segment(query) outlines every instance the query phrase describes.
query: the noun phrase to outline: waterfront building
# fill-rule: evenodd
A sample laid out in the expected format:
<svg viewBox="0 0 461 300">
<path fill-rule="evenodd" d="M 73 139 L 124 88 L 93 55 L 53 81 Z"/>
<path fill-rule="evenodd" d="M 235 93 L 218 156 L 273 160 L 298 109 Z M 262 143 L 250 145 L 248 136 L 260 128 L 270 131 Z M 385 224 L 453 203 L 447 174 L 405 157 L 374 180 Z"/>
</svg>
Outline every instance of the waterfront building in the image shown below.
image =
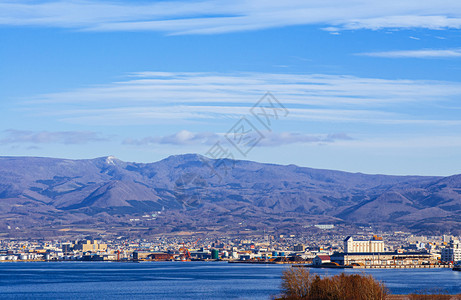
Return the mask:
<svg viewBox="0 0 461 300">
<path fill-rule="evenodd" d="M 153 253 L 149 251 L 134 251 L 132 255 L 134 261 L 138 260 L 147 259 L 149 255 L 152 255 Z"/>
<path fill-rule="evenodd" d="M 437 263 L 437 260 L 429 253 L 419 253 L 415 252 L 409 253 L 387 252 L 382 252 L 378 253 L 334 253 L 331 257 L 331 261 L 341 265 L 364 266 L 386 267 L 399 266 L 403 267 L 414 266 L 433 265 Z"/>
<path fill-rule="evenodd" d="M 84 240 L 82 241 L 78 241 L 76 245 L 74 245 L 73 250 L 85 252 L 104 252 L 108 249 L 106 244 L 101 244 L 96 240 Z"/>
<path fill-rule="evenodd" d="M 316 255 L 312 262 L 313 265 L 319 266 L 325 263 L 330 263 L 331 261 L 331 260 L 330 256 L 326 255 Z"/>
<path fill-rule="evenodd" d="M 173 255 L 169 253 L 160 252 L 158 253 L 152 253 L 147 256 L 148 259 L 155 260 L 159 260 L 163 261 L 172 260 L 174 259 L 174 255 Z"/>
<path fill-rule="evenodd" d="M 344 241 L 344 252 L 347 253 L 371 253 L 384 252 L 384 242 L 381 237 L 379 237 L 375 235 L 371 240 L 367 241 L 353 240 L 352 236 L 348 236 Z"/>
<path fill-rule="evenodd" d="M 451 240 L 448 246 L 448 247 L 445 248 L 441 250 L 441 261 L 451 263 L 456 263 L 460 261 L 461 261 L 461 246 L 458 240 Z"/>
</svg>

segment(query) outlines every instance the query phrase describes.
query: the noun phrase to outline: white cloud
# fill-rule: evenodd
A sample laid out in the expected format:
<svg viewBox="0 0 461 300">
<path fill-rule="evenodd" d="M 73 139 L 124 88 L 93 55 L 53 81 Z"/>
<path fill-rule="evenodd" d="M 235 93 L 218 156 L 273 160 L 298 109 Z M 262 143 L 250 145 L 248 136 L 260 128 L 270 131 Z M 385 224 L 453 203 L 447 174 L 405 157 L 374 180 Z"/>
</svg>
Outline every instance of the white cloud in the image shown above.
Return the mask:
<svg viewBox="0 0 461 300">
<path fill-rule="evenodd" d="M 91 103 L 95 106 L 109 104 L 115 107 L 128 103 L 132 106 L 151 104 L 172 106 L 177 105 L 199 105 L 212 103 L 216 105 L 220 103 L 248 106 L 253 104 L 267 91 L 272 91 L 286 103 L 297 105 L 319 105 L 326 106 L 342 104 L 363 106 L 394 102 L 418 101 L 450 96 L 461 94 L 461 86 L 455 82 L 445 82 L 441 81 L 365 78 L 343 75 L 303 74 L 238 73 L 234 74 L 202 73 L 173 73 L 161 74 L 154 72 L 133 73 L 128 80 L 116 82 L 106 85 L 96 86 L 59 93 L 41 95 L 29 98 L 28 103 L 32 104 L 37 103 L 42 104 Z"/>
<path fill-rule="evenodd" d="M 129 138 L 124 140 L 123 144 L 127 145 L 142 146 L 146 146 L 154 144 L 159 144 L 178 145 L 182 146 L 189 145 L 214 145 L 217 141 L 226 143 L 225 137 L 225 133 L 220 133 L 202 132 L 196 133 L 185 130 L 181 131 L 171 135 L 156 137 L 147 137 L 140 139 L 135 139 Z M 262 132 L 264 138 L 255 146 L 278 146 L 297 143 L 332 143 L 338 140 L 352 140 L 352 138 L 345 133 L 325 134 L 310 134 L 286 132 L 277 133 L 275 132 Z"/>
<path fill-rule="evenodd" d="M 344 147 L 357 148 L 367 148 L 386 149 L 387 152 L 390 149 L 439 149 L 443 148 L 456 149 L 461 147 L 461 135 L 438 135 L 416 134 L 411 135 L 401 135 L 403 136 L 395 135 L 389 136 L 385 135 L 375 136 L 370 136 L 362 135 L 358 138 L 350 141 L 345 140 L 340 145 Z"/>
<path fill-rule="evenodd" d="M 377 30 L 387 28 L 400 28 L 404 29 L 417 28 L 425 28 L 435 30 L 440 30 L 448 28 L 461 28 L 460 6 L 453 1 L 442 1 L 447 3 L 448 7 L 443 7 L 443 4 L 438 4 L 434 2 L 430 3 L 425 3 L 426 8 L 432 4 L 434 9 L 433 13 L 423 10 L 418 10 L 416 6 L 413 7 L 415 14 L 402 14 L 390 15 L 358 19 L 351 19 L 344 23 L 342 23 L 342 29 L 351 30 L 364 29 Z M 454 9 L 452 15 L 446 8 L 451 7 Z M 437 15 L 436 11 L 440 11 L 444 11 L 443 15 Z M 408 3 L 416 4 L 416 2 L 410 1 Z M 437 5 L 439 9 L 435 9 Z"/>
<path fill-rule="evenodd" d="M 461 49 L 444 49 L 446 50 L 440 49 L 423 49 L 421 50 L 411 50 L 391 51 L 379 52 L 361 53 L 357 55 L 376 57 L 395 58 L 442 58 L 461 57 Z"/>
<path fill-rule="evenodd" d="M 280 146 L 284 145 L 302 143 L 300 144 L 313 143 L 321 144 L 326 143 L 333 143 L 340 140 L 353 140 L 353 138 L 348 135 L 344 133 L 324 134 L 310 134 L 286 132 L 279 133 L 273 132 L 268 133 L 264 133 L 265 136 L 257 146 Z"/>
<path fill-rule="evenodd" d="M 91 142 L 107 141 L 107 138 L 102 137 L 100 134 L 94 132 L 86 131 L 62 131 L 58 132 L 42 131 L 30 131 L 9 129 L 4 131 L 7 136 L 0 140 L 0 144 L 17 144 L 21 143 L 42 144 L 54 143 L 61 144 L 85 144 Z"/>
<path fill-rule="evenodd" d="M 144 146 L 154 144 L 159 144 L 182 145 L 190 145 L 201 144 L 210 145 L 214 143 L 220 139 L 220 135 L 213 133 L 208 132 L 198 133 L 191 132 L 186 130 L 183 130 L 174 134 L 165 136 L 147 137 L 140 139 L 127 138 L 122 143 L 127 145 Z"/>
<path fill-rule="evenodd" d="M 12 26 L 45 26 L 100 31 L 129 31 L 142 30 L 157 31 L 175 34 L 211 34 L 288 26 L 293 25 L 314 24 L 327 27 L 335 27 L 335 30 L 397 28 L 421 28 L 440 29 L 461 27 L 461 5 L 459 1 L 451 0 L 432 1 L 400 0 L 357 0 L 351 1 L 335 0 L 313 1 L 291 0 L 282 1 L 268 0 L 244 0 L 226 1 L 222 0 L 165 1 L 153 3 L 145 2 L 112 2 L 91 0 L 81 1 L 72 0 L 64 1 L 51 0 L 35 2 L 22 0 L 14 1 L 2 0 L 0 4 L 0 24 Z"/>
<path fill-rule="evenodd" d="M 415 113 L 414 108 L 420 112 L 421 108 L 438 103 L 441 111 L 448 112 L 441 105 L 458 107 L 455 100 L 461 95 L 461 85 L 456 82 L 417 80 L 395 80 L 357 77 L 340 75 L 300 74 L 239 73 L 235 74 L 203 73 L 169 73 L 144 72 L 132 74 L 125 80 L 105 85 L 88 87 L 59 93 L 41 95 L 28 98 L 22 109 L 34 116 L 56 117 L 61 121 L 82 124 L 105 125 L 169 123 L 205 121 L 227 118 L 235 119 L 250 113 L 249 109 L 268 91 L 272 92 L 289 111 L 289 120 L 295 120 L 322 122 L 359 122 L 385 124 L 435 124 L 446 125 L 459 123 L 459 118 L 451 119 L 442 114 L 438 117 L 428 117 L 427 112 L 433 114 L 434 108 L 426 109 L 426 115 Z"/>
</svg>

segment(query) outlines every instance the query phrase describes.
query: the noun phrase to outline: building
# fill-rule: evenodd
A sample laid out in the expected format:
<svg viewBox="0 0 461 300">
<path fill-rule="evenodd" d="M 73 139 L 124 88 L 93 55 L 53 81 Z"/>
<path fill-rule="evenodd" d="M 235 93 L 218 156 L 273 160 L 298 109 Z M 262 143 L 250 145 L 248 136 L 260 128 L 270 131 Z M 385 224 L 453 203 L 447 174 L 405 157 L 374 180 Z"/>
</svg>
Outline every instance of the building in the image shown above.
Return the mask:
<svg viewBox="0 0 461 300">
<path fill-rule="evenodd" d="M 321 265 L 325 263 L 330 263 L 331 261 L 331 260 L 330 256 L 326 255 L 318 255 L 313 259 L 312 264 L 317 266 Z"/>
<path fill-rule="evenodd" d="M 451 263 L 456 263 L 461 261 L 461 246 L 458 240 L 451 240 L 448 246 L 441 251 L 441 261 Z"/>
<path fill-rule="evenodd" d="M 211 257 L 211 253 L 210 251 L 205 249 L 201 249 L 201 251 L 194 251 L 190 252 L 190 257 L 191 257 L 195 259 L 199 259 L 201 260 L 206 259 L 210 259 Z"/>
<path fill-rule="evenodd" d="M 137 261 L 136 260 L 148 259 L 148 256 L 154 253 L 150 252 L 151 251 L 134 251 L 132 255 L 133 255 L 133 260 Z"/>
<path fill-rule="evenodd" d="M 344 241 L 344 253 L 373 253 L 384 252 L 384 242 L 381 237 L 379 237 L 375 235 L 371 240 L 367 241 L 358 241 L 354 240 L 351 236 L 348 236 Z"/>
<path fill-rule="evenodd" d="M 332 224 L 317 224 L 319 225 L 314 225 L 315 227 L 319 229 L 326 230 L 333 229 L 334 227 L 334 225 Z"/>
<path fill-rule="evenodd" d="M 108 249 L 106 244 L 99 244 L 97 240 L 82 240 L 84 241 L 79 241 L 74 245 L 73 250 L 85 252 L 104 252 Z"/>
<path fill-rule="evenodd" d="M 153 260 L 159 260 L 163 261 L 172 260 L 174 259 L 174 255 L 169 253 L 161 252 L 157 252 L 159 253 L 153 253 L 148 255 L 147 258 Z"/>
<path fill-rule="evenodd" d="M 305 250 L 305 246 L 302 244 L 297 244 L 299 245 L 295 245 L 293 248 L 293 251 L 298 252 L 304 252 Z"/>
<path fill-rule="evenodd" d="M 343 265 L 379 267 L 388 267 L 397 266 L 401 267 L 429 265 L 437 264 L 437 260 L 429 253 L 414 252 L 412 253 L 384 252 L 379 253 L 334 253 L 331 257 L 331 261 Z"/>
<path fill-rule="evenodd" d="M 61 248 L 64 255 L 69 255 L 73 253 L 73 245 L 69 243 L 64 243 L 66 244 L 62 244 Z"/>
</svg>

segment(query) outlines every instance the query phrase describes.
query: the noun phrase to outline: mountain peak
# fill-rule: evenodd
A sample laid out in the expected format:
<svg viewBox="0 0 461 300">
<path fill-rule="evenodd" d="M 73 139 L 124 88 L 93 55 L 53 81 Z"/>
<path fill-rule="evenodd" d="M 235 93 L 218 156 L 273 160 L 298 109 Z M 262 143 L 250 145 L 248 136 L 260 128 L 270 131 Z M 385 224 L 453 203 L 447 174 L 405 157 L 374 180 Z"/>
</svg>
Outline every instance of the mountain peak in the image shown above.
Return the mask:
<svg viewBox="0 0 461 300">
<path fill-rule="evenodd" d="M 114 156 L 110 155 L 106 157 L 105 160 L 106 163 L 111 165 L 115 165 L 117 161 L 121 161 Z"/>
<path fill-rule="evenodd" d="M 92 161 L 98 165 L 99 166 L 104 168 L 108 166 L 120 166 L 124 164 L 124 162 L 116 157 L 112 155 L 107 156 L 99 157 L 97 158 L 89 160 Z"/>
<path fill-rule="evenodd" d="M 209 159 L 201 155 L 193 153 L 189 153 L 191 154 L 172 155 L 162 160 L 165 161 L 169 162 L 178 161 L 183 161 L 181 162 L 188 161 L 206 161 Z"/>
</svg>

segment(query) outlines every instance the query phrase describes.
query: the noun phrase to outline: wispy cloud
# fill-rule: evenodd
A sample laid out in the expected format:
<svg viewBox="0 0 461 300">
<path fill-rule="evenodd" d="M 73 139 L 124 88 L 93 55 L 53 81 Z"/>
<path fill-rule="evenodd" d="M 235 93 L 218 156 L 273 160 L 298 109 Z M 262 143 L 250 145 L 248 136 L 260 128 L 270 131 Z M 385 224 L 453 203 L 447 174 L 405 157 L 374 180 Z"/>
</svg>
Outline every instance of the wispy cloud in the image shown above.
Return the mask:
<svg viewBox="0 0 461 300">
<path fill-rule="evenodd" d="M 337 141 L 344 140 L 353 140 L 353 138 L 348 135 L 344 133 L 324 134 L 310 134 L 286 132 L 279 133 L 272 132 L 264 134 L 266 135 L 257 146 L 266 146 L 270 147 L 275 146 L 282 146 L 284 145 L 302 143 L 300 144 L 313 143 L 321 143 L 319 144 L 328 143 L 333 143 Z"/>
<path fill-rule="evenodd" d="M 183 145 L 200 145 L 198 144 L 210 145 L 215 143 L 222 137 L 218 134 L 209 132 L 196 133 L 185 130 L 183 130 L 174 134 L 165 136 L 157 137 L 147 137 L 140 139 L 135 139 L 129 138 L 124 140 L 123 144 L 127 145 L 144 146 L 155 144 Z"/>
<path fill-rule="evenodd" d="M 286 103 L 294 105 L 310 105 L 333 106 L 338 107 L 338 104 L 366 106 L 374 106 L 383 104 L 428 100 L 461 94 L 461 86 L 455 82 L 445 82 L 441 81 L 365 78 L 343 75 L 303 74 L 238 73 L 234 74 L 219 73 L 170 73 L 142 72 L 131 75 L 127 80 L 115 82 L 111 84 L 78 89 L 65 92 L 40 95 L 28 98 L 27 104 L 53 105 L 62 104 L 91 104 L 97 112 L 99 107 L 105 107 L 109 105 L 115 110 L 128 104 L 132 107 L 149 105 L 162 106 L 204 106 L 239 105 L 246 106 L 251 105 L 267 91 L 274 91 Z M 227 108 L 230 113 L 242 113 L 237 109 Z"/>
<path fill-rule="evenodd" d="M 390 4 L 390 8 L 379 7 L 383 9 L 380 16 L 373 17 L 371 11 L 369 15 L 362 18 L 348 18 L 344 21 L 337 22 L 340 26 L 326 28 L 330 31 L 345 30 L 352 30 L 365 29 L 376 30 L 388 28 L 393 29 L 400 29 L 423 28 L 435 30 L 440 30 L 449 28 L 453 28 L 457 29 L 461 27 L 460 5 L 454 1 L 442 1 L 449 6 L 444 7 L 444 4 L 432 2 L 421 3 L 420 10 L 416 1 L 410 1 L 405 2 L 404 8 L 399 6 L 396 1 L 382 2 L 382 4 Z M 375 1 L 371 1 L 368 7 L 376 5 Z M 449 9 L 453 9 L 454 14 L 450 14 Z M 434 10 L 432 13 L 429 11 L 431 6 Z M 394 10 L 391 4 L 394 4 Z"/>
<path fill-rule="evenodd" d="M 58 93 L 29 97 L 22 109 L 27 110 L 30 115 L 53 117 L 61 121 L 80 124 L 109 125 L 145 124 L 203 120 L 209 122 L 216 119 L 237 118 L 247 113 L 257 100 L 269 90 L 290 110 L 290 120 L 327 121 L 381 123 L 440 122 L 444 124 L 452 121 L 445 115 L 440 120 L 432 119 L 420 114 L 414 114 L 414 107 L 434 103 L 443 103 L 458 106 L 453 100 L 461 95 L 461 85 L 456 82 L 417 80 L 392 80 L 338 75 L 245 73 L 231 74 L 207 73 L 177 73 L 143 72 L 130 75 L 127 79 L 110 84 L 79 89 Z"/>
<path fill-rule="evenodd" d="M 182 146 L 187 145 L 212 145 L 219 141 L 224 141 L 224 133 L 219 133 L 201 132 L 197 133 L 183 130 L 179 132 L 171 135 L 156 137 L 147 137 L 140 139 L 134 139 L 130 138 L 123 141 L 124 145 L 145 146 L 156 144 L 178 145 Z M 326 134 L 310 134 L 286 132 L 279 133 L 273 132 L 263 132 L 264 138 L 255 146 L 278 146 L 297 143 L 332 143 L 338 140 L 353 140 L 350 136 L 344 133 Z"/>
<path fill-rule="evenodd" d="M 392 51 L 378 52 L 360 53 L 356 55 L 370 56 L 373 57 L 396 58 L 444 58 L 461 57 L 461 49 L 422 49 L 420 50 L 410 50 Z"/>
<path fill-rule="evenodd" d="M 18 144 L 22 143 L 39 144 L 49 144 L 53 143 L 60 144 L 85 144 L 90 142 L 94 142 L 107 141 L 107 138 L 102 137 L 100 134 L 94 132 L 84 131 L 63 131 L 59 132 L 39 131 L 29 131 L 9 129 L 4 131 L 5 137 L 0 140 L 0 144 Z"/>
<path fill-rule="evenodd" d="M 314 24 L 327 27 L 331 30 L 398 28 L 423 28 L 440 29 L 461 27 L 461 4 L 457 0 L 425 1 L 407 0 L 403 2 L 398 0 L 381 1 L 369 0 L 345 1 L 341 0 L 311 1 L 289 0 L 285 1 L 265 0 L 244 0 L 226 1 L 222 0 L 164 1 L 154 3 L 133 1 L 121 2 L 111 2 L 99 0 L 69 1 L 48 0 L 35 2 L 22 0 L 13 1 L 3 0 L 0 4 L 0 24 L 11 26 L 42 26 L 101 31 L 126 31 L 145 30 L 179 34 L 212 34 L 307 24 Z"/>
</svg>

